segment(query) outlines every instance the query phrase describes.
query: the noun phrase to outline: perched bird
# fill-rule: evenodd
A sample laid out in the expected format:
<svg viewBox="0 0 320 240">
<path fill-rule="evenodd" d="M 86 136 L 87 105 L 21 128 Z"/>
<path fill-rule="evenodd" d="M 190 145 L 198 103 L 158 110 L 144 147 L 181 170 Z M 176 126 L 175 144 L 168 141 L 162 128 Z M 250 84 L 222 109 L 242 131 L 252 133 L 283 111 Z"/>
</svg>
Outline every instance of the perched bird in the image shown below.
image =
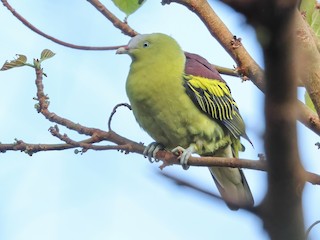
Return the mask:
<svg viewBox="0 0 320 240">
<path fill-rule="evenodd" d="M 243 150 L 240 140 L 240 135 L 250 141 L 245 132 L 245 126 L 240 114 L 236 103 L 232 97 L 229 88 L 217 71 L 207 60 L 198 55 L 184 52 L 175 40 L 170 36 L 159 33 L 137 35 L 130 40 L 127 46 L 118 49 L 116 54 L 128 54 L 132 60 L 126 84 L 126 90 L 135 118 L 139 124 L 156 142 L 151 144 L 146 148 L 145 153 L 150 159 L 159 149 L 166 149 L 180 154 L 180 162 L 186 169 L 188 159 L 193 152 L 202 156 L 233 157 L 238 157 L 238 152 Z M 241 169 L 221 167 L 208 167 L 221 195 L 231 210 L 236 210 L 240 207 L 252 206 L 254 202 L 249 186 Z"/>
</svg>

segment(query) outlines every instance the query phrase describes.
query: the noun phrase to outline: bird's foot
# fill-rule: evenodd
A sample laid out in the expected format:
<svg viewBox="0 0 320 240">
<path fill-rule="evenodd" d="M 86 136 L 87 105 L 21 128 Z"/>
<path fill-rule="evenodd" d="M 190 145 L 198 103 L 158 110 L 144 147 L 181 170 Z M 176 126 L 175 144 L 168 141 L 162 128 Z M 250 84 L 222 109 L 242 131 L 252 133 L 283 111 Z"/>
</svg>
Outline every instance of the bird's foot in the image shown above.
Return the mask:
<svg viewBox="0 0 320 240">
<path fill-rule="evenodd" d="M 172 150 L 173 153 L 179 156 L 178 159 L 180 160 L 180 164 L 181 164 L 184 170 L 187 170 L 190 166 L 187 164 L 188 160 L 194 151 L 194 145 L 193 147 L 192 145 L 185 149 L 183 147 L 179 146 L 178 146 Z"/>
<path fill-rule="evenodd" d="M 143 153 L 144 157 L 148 158 L 148 159 L 152 164 L 154 161 L 156 162 L 160 161 L 155 157 L 157 152 L 161 150 L 164 150 L 164 146 L 160 143 L 155 142 L 151 142 L 144 150 Z"/>
</svg>

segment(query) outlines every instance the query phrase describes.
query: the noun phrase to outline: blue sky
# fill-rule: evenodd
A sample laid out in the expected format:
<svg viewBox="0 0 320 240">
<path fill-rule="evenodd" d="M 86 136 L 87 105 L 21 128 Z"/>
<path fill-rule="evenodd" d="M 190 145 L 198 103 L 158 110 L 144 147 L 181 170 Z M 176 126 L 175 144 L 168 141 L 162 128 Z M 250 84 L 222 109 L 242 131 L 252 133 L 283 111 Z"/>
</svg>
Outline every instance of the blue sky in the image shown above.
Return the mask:
<svg viewBox="0 0 320 240">
<path fill-rule="evenodd" d="M 235 212 L 231 211 L 222 203 L 185 188 L 178 187 L 159 175 L 158 164 L 151 164 L 140 155 L 134 154 L 125 155 L 115 151 L 94 152 L 90 151 L 82 155 L 67 151 L 38 153 L 31 157 L 19 152 L 9 152 L 0 156 L 0 240 L 73 239 L 183 239 L 268 239 L 258 218 L 242 210 Z M 56 44 L 33 33 L 17 20 L 5 8 L 0 7 L 0 19 L 6 25 L 1 30 L 0 63 L 12 59 L 16 53 L 27 55 L 31 62 L 33 57 L 38 57 L 43 49 L 48 48 L 57 53 L 55 57 L 43 63 L 44 70 L 48 76 L 44 81 L 45 92 L 50 96 L 50 110 L 83 125 L 106 129 L 108 117 L 114 106 L 121 102 L 128 102 L 124 87 L 131 59 L 126 56 L 117 56 L 114 51 L 89 52 L 70 49 Z M 79 45 L 108 46 L 125 44 L 130 40 L 111 25 L 101 14 L 86 1 L 51 1 L 35 0 L 31 2 L 13 0 L 9 1 L 15 9 L 33 24 L 47 33 L 62 40 Z M 11 143 L 15 138 L 34 143 L 59 143 L 47 130 L 52 125 L 34 110 L 35 83 L 34 69 L 24 67 L 0 73 L 0 142 Z M 185 50 L 200 54 L 213 63 L 231 68 L 235 63 L 211 36 L 199 19 L 185 8 L 176 4 L 162 6 L 159 1 L 146 1 L 144 6 L 128 19 L 129 24 L 140 33 L 163 32 L 175 38 Z M 246 150 L 241 158 L 257 159 L 257 154 L 264 152 L 262 139 L 264 126 L 263 113 L 263 94 L 250 82 L 242 82 L 238 78 L 224 77 L 228 82 L 247 126 L 247 132 L 254 144 L 254 149 L 245 141 Z M 242 43 L 262 67 L 261 52 L 252 29 L 246 25 L 244 19 L 227 7 L 213 1 L 213 7 L 233 33 L 242 39 Z M 114 130 L 126 137 L 139 142 L 149 143 L 153 140 L 139 127 L 129 110 L 119 109 L 112 124 Z M 320 171 L 318 162 L 319 152 L 313 144 L 319 140 L 317 136 L 298 123 L 301 158 L 306 169 L 316 172 Z M 218 192 L 207 169 L 194 167 L 185 172 L 178 166 L 164 168 L 165 172 L 185 179 L 213 192 Z M 305 217 L 308 226 L 320 218 L 318 205 L 320 189 L 307 183 L 304 194 Z M 266 189 L 264 172 L 245 170 L 246 175 L 257 204 L 262 200 Z M 125 16 L 115 8 L 111 1 L 103 1 L 121 20 Z M 60 131 L 78 140 L 82 137 L 61 127 Z M 315 239 L 320 233 L 316 228 L 311 236 Z M 299 96 L 303 95 L 303 90 L 299 90 Z"/>
</svg>

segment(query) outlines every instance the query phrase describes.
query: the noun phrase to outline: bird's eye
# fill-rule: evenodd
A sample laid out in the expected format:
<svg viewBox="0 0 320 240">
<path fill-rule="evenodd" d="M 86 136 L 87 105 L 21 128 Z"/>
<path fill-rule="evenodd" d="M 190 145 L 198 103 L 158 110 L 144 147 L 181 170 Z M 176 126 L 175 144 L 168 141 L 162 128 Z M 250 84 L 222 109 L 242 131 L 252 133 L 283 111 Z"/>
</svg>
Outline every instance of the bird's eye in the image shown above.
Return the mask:
<svg viewBox="0 0 320 240">
<path fill-rule="evenodd" d="M 143 48 L 146 48 L 150 46 L 150 43 L 147 41 L 143 43 Z"/>
</svg>

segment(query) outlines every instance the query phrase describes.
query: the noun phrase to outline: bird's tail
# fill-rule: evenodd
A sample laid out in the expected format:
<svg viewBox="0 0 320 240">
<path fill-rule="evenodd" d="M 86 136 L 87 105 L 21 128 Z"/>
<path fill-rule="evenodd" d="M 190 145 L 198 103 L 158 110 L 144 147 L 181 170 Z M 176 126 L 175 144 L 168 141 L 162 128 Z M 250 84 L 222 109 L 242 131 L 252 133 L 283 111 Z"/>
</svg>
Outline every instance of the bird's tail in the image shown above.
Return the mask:
<svg viewBox="0 0 320 240">
<path fill-rule="evenodd" d="M 228 207 L 232 210 L 237 210 L 242 207 L 248 207 L 253 206 L 254 202 L 253 197 L 245 177 L 243 171 L 238 168 L 216 167 L 209 167 L 210 172 L 213 178 L 222 197 L 226 203 Z M 231 144 L 224 149 L 220 151 L 214 156 L 227 157 L 231 158 L 235 156 L 233 155 Z"/>
</svg>

